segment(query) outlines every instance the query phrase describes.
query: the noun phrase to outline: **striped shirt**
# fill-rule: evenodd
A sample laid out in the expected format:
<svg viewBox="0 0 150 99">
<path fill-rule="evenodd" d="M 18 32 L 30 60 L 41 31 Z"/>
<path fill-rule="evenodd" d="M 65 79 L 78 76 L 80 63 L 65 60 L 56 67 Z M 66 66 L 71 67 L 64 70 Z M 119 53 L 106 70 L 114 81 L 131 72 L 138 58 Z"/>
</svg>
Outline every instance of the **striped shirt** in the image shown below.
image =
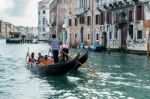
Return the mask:
<svg viewBox="0 0 150 99">
<path fill-rule="evenodd" d="M 59 50 L 60 48 L 59 42 L 58 39 L 54 38 L 52 38 L 50 42 L 51 42 L 51 46 L 52 50 Z"/>
</svg>

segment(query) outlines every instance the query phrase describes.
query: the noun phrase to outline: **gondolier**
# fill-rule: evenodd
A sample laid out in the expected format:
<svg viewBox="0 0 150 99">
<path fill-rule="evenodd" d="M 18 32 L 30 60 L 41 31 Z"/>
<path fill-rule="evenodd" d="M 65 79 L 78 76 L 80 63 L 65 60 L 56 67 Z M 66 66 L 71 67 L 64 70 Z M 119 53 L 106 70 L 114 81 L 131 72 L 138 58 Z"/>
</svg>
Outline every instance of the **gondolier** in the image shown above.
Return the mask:
<svg viewBox="0 0 150 99">
<path fill-rule="evenodd" d="M 60 46 L 58 38 L 57 40 L 55 33 L 54 35 L 53 33 L 52 38 L 49 42 L 50 46 L 51 44 L 51 48 L 53 55 L 55 64 L 56 63 L 60 62 L 59 61 L 59 58 L 58 57 Z"/>
</svg>

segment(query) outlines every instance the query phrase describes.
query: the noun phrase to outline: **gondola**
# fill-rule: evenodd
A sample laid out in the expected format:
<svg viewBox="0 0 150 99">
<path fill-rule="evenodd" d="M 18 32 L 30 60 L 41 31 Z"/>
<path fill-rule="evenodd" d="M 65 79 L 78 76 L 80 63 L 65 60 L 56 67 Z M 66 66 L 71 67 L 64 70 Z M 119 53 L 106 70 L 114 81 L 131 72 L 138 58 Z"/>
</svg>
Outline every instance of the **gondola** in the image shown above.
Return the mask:
<svg viewBox="0 0 150 99">
<path fill-rule="evenodd" d="M 29 63 L 28 65 L 28 69 L 30 69 L 33 73 L 37 74 L 48 75 L 53 76 L 57 76 L 64 75 L 70 71 L 74 69 L 72 68 L 75 68 L 78 62 L 80 55 L 78 54 L 75 58 L 66 62 L 62 62 L 46 66 L 41 66 L 34 64 L 36 65 Z"/>
<path fill-rule="evenodd" d="M 79 57 L 79 61 L 77 65 L 74 69 L 75 70 L 76 70 L 83 64 L 87 61 L 88 57 L 88 50 L 84 50 L 87 52 L 83 52 L 85 53 Z"/>
</svg>

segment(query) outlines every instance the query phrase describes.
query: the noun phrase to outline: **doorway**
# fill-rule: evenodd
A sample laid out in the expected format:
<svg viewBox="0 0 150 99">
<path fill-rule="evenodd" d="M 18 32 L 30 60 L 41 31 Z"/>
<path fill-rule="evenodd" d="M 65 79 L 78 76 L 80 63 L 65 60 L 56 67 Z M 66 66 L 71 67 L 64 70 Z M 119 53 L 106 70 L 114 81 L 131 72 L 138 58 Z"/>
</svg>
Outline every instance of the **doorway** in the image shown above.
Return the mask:
<svg viewBox="0 0 150 99">
<path fill-rule="evenodd" d="M 84 29 L 85 28 L 81 27 L 80 35 L 81 39 L 81 43 L 83 43 L 84 38 L 83 33 Z"/>
<path fill-rule="evenodd" d="M 104 30 L 102 33 L 102 38 L 101 36 L 102 42 L 102 47 L 103 45 L 106 49 L 107 45 L 107 34 Z"/>
<path fill-rule="evenodd" d="M 120 24 L 119 27 L 120 25 L 121 33 L 121 49 L 126 49 L 127 47 L 127 42 L 126 44 L 127 36 L 127 24 Z"/>
</svg>

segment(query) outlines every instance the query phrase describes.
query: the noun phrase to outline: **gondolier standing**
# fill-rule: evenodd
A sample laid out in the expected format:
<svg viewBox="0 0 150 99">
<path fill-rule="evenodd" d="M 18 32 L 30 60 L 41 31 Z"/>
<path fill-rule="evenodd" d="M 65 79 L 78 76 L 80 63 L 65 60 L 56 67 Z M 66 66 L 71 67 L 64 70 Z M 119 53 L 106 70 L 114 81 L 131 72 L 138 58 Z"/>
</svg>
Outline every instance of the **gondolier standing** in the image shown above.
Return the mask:
<svg viewBox="0 0 150 99">
<path fill-rule="evenodd" d="M 50 46 L 51 44 L 51 48 L 53 55 L 55 64 L 56 63 L 60 62 L 59 61 L 59 60 L 58 56 L 60 47 L 59 40 L 57 39 L 55 34 L 52 34 L 52 38 L 49 42 Z"/>
</svg>

